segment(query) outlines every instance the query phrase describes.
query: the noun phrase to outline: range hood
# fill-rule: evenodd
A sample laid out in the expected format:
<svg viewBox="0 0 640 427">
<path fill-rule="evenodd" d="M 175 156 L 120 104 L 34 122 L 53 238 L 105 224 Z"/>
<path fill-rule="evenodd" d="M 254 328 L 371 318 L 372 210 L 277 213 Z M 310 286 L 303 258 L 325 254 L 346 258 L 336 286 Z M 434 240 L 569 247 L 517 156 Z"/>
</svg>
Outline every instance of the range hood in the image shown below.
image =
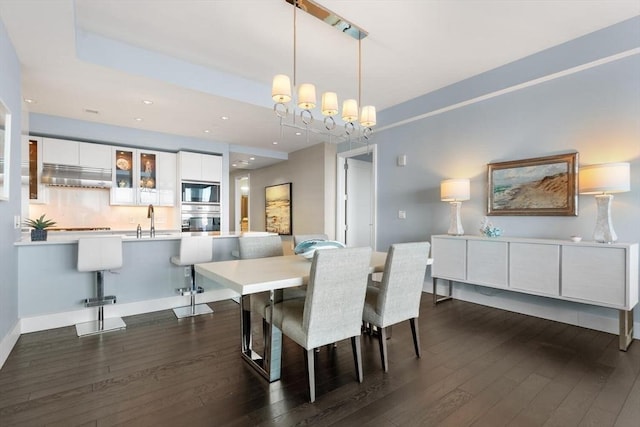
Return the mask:
<svg viewBox="0 0 640 427">
<path fill-rule="evenodd" d="M 112 173 L 111 169 L 92 168 L 79 166 L 62 165 L 47 163 L 43 163 L 43 170 L 41 180 L 43 184 L 54 186 L 82 187 L 99 188 L 110 188 L 112 185 Z"/>
</svg>

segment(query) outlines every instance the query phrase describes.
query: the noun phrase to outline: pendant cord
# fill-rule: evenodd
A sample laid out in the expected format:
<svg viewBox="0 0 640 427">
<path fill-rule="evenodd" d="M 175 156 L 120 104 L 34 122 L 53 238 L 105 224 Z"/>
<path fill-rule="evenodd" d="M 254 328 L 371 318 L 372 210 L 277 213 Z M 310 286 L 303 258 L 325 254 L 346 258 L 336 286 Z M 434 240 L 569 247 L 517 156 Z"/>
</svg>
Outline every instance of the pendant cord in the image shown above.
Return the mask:
<svg viewBox="0 0 640 427">
<path fill-rule="evenodd" d="M 294 92 L 296 87 L 296 70 L 297 60 L 296 56 L 297 54 L 296 50 L 297 46 L 297 29 L 296 10 L 298 6 L 298 0 L 294 0 L 293 15 L 293 84 Z"/>
<path fill-rule="evenodd" d="M 358 108 L 362 110 L 361 97 L 361 65 L 362 67 L 361 60 L 361 39 L 358 39 Z"/>
</svg>

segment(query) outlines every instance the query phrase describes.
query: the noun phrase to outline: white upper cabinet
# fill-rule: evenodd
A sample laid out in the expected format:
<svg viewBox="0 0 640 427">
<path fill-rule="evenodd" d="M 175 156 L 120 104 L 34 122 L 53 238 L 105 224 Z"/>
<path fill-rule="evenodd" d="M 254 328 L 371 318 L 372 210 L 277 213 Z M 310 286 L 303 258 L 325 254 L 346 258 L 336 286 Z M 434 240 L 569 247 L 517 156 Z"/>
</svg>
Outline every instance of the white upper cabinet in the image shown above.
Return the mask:
<svg viewBox="0 0 640 427">
<path fill-rule="evenodd" d="M 48 163 L 55 164 L 76 166 L 80 164 L 79 151 L 79 142 L 75 141 L 47 138 L 43 138 L 43 163 Z"/>
<path fill-rule="evenodd" d="M 176 198 L 176 155 L 172 153 L 167 153 L 141 149 L 115 148 L 112 156 L 114 164 L 113 170 L 114 182 L 111 192 L 111 205 L 143 205 L 174 206 Z"/>
<path fill-rule="evenodd" d="M 111 157 L 112 147 L 108 145 L 49 138 L 43 138 L 43 162 L 53 164 L 105 169 L 112 169 L 112 164 Z"/>
<path fill-rule="evenodd" d="M 79 145 L 79 149 L 78 153 L 80 166 L 104 169 L 112 169 L 112 164 L 111 155 L 112 151 L 112 147 L 108 145 L 91 143 L 85 143 L 81 142 Z"/>
<path fill-rule="evenodd" d="M 178 152 L 180 171 L 180 179 L 189 181 L 221 182 L 222 178 L 222 157 L 220 156 L 188 152 Z"/>
</svg>

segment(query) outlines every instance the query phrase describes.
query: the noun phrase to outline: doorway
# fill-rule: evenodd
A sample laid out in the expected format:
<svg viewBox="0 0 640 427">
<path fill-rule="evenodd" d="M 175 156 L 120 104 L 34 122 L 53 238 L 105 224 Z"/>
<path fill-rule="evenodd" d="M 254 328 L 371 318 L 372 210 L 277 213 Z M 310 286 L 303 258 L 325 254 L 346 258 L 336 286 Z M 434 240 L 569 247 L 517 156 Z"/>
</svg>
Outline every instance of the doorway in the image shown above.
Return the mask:
<svg viewBox="0 0 640 427">
<path fill-rule="evenodd" d="M 249 175 L 244 175 L 235 177 L 235 210 L 234 229 L 238 232 L 245 232 L 250 230 L 249 215 L 250 186 L 249 179 Z"/>
<path fill-rule="evenodd" d="M 376 248 L 376 209 L 377 187 L 377 145 L 372 145 L 338 153 L 337 161 L 336 239 L 350 246 L 370 246 L 374 251 Z"/>
</svg>

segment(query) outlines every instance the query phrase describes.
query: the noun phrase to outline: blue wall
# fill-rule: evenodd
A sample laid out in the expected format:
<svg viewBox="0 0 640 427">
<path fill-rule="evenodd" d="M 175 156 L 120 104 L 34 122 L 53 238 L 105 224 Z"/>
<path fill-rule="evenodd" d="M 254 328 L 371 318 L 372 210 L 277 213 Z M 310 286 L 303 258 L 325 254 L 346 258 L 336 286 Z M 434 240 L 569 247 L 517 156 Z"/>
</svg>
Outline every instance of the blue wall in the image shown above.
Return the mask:
<svg viewBox="0 0 640 427">
<path fill-rule="evenodd" d="M 18 323 L 18 307 L 17 252 L 12 243 L 19 238 L 20 231 L 13 228 L 13 219 L 15 215 L 20 215 L 20 158 L 21 112 L 20 65 L 15 51 L 9 40 L 4 24 L 0 20 L 0 98 L 12 113 L 10 160 L 10 174 L 9 178 L 10 186 L 9 201 L 0 201 L 0 367 L 4 361 L 3 354 L 11 343 L 7 343 L 10 334 Z"/>
<path fill-rule="evenodd" d="M 466 234 L 479 234 L 478 228 L 487 206 L 486 173 L 487 163 L 528 158 L 578 151 L 580 164 L 631 162 L 631 192 L 616 194 L 612 210 L 614 226 L 620 242 L 639 242 L 640 235 L 640 16 L 418 98 L 380 113 L 381 128 L 375 135 L 379 155 L 378 174 L 378 250 L 384 250 L 394 242 L 429 239 L 432 234 L 446 234 L 448 227 L 449 205 L 440 201 L 439 182 L 446 178 L 471 178 L 471 200 L 462 204 L 462 219 Z M 596 217 L 594 196 L 580 196 L 578 217 L 502 216 L 489 217 L 495 225 L 503 228 L 508 236 L 567 239 L 570 235 L 580 235 L 591 241 Z M 396 167 L 396 157 L 407 153 L 407 167 Z M 407 220 L 397 220 L 398 210 L 406 210 Z M 488 94 L 494 94 L 465 106 L 460 104 Z M 640 315 L 638 311 L 634 319 L 639 323 Z M 550 76 L 548 81 L 538 81 L 546 76 Z"/>
</svg>

